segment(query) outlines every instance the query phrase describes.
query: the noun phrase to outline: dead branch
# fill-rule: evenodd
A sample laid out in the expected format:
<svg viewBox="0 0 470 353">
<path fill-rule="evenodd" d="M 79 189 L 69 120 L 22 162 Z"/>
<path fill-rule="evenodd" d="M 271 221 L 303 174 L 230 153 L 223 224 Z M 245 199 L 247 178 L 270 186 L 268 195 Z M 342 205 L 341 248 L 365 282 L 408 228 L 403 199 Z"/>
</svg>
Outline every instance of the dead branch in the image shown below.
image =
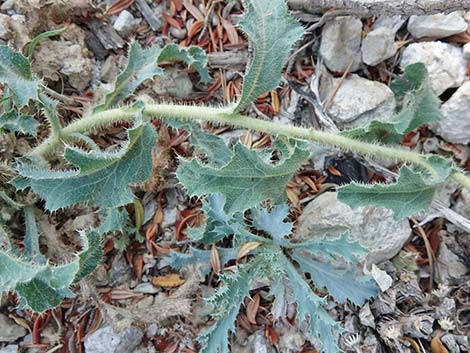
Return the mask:
<svg viewBox="0 0 470 353">
<path fill-rule="evenodd" d="M 441 13 L 447 13 L 459 10 L 470 10 L 470 1 L 466 0 L 288 0 L 289 6 L 294 10 L 304 11 L 310 13 L 321 13 L 333 9 L 346 9 L 350 15 L 363 16 L 384 15 L 388 16 L 397 15 L 419 15 Z"/>
</svg>

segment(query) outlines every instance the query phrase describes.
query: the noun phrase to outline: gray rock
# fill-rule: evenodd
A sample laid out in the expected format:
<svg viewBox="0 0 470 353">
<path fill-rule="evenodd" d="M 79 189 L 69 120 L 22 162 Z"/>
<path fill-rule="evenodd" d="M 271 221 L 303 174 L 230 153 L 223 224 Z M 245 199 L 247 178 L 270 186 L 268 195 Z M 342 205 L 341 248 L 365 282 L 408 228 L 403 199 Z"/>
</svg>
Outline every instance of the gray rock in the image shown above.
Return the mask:
<svg viewBox="0 0 470 353">
<path fill-rule="evenodd" d="M 1 10 L 12 10 L 17 0 L 5 0 L 0 7 Z"/>
<path fill-rule="evenodd" d="M 0 342 L 9 342 L 7 343 L 13 342 L 20 338 L 26 336 L 27 332 L 24 328 L 18 325 L 12 320 L 6 316 L 0 313 Z"/>
<path fill-rule="evenodd" d="M 353 74 L 342 82 L 340 87 L 336 93 L 328 109 L 328 113 L 338 126 L 339 128 L 346 129 L 354 128 L 362 126 L 372 120 L 388 121 L 392 119 L 395 109 L 395 100 L 394 95 L 388 86 L 379 82 L 368 80 Z M 320 94 L 323 99 L 327 99 L 335 90 L 341 79 L 339 78 L 325 78 L 331 82 L 322 83 L 320 89 Z"/>
<path fill-rule="evenodd" d="M 323 59 L 325 64 L 331 71 L 340 72 L 344 72 L 352 61 L 351 72 L 357 71 L 361 63 L 361 54 L 360 50 L 362 31 L 362 22 L 357 18 L 346 16 L 338 17 L 326 23 L 323 28 L 320 49 L 320 54 Z"/>
<path fill-rule="evenodd" d="M 190 96 L 193 91 L 193 85 L 188 74 L 186 72 L 172 68 L 170 68 L 165 70 L 163 74 L 160 76 L 155 77 L 153 86 L 152 87 L 154 92 L 159 95 L 167 95 L 179 97 L 184 98 Z"/>
<path fill-rule="evenodd" d="M 464 82 L 465 78 L 466 63 L 463 56 L 462 48 L 456 46 L 451 44 L 440 42 L 423 42 L 421 43 L 414 43 L 408 46 L 403 50 L 400 64 L 402 68 L 410 64 L 421 62 L 425 64 L 429 74 L 430 82 L 432 88 L 437 95 L 442 94 L 447 89 L 453 87 L 458 87 Z"/>
<path fill-rule="evenodd" d="M 441 13 L 432 15 L 418 15 L 411 16 L 408 22 L 407 28 L 411 35 L 416 38 L 430 37 L 435 38 L 443 38 L 466 31 L 469 26 L 463 17 L 459 12 L 451 12 L 453 13 L 445 14 Z"/>
<path fill-rule="evenodd" d="M 394 15 L 396 16 L 380 16 L 374 23 L 372 29 L 374 30 L 380 28 L 386 28 L 391 29 L 395 33 L 400 29 L 406 20 L 406 17 L 398 15 Z"/>
<path fill-rule="evenodd" d="M 131 270 L 125 259 L 123 255 L 117 255 L 113 260 L 109 276 L 109 283 L 111 287 L 115 287 L 129 283 L 131 276 Z"/>
<path fill-rule="evenodd" d="M 463 54 L 465 59 L 470 60 L 470 43 L 466 43 L 463 47 Z"/>
<path fill-rule="evenodd" d="M 178 211 L 176 207 L 169 208 L 167 207 L 163 209 L 163 213 L 162 228 L 166 228 L 175 225 Z"/>
<path fill-rule="evenodd" d="M 460 279 L 467 274 L 468 270 L 467 266 L 465 265 L 457 255 L 450 250 L 447 244 L 453 241 L 451 237 L 443 237 L 440 245 L 439 252 L 437 258 L 437 262 L 439 265 L 439 269 L 438 273 L 435 273 L 435 280 L 444 285 L 447 285 L 451 284 L 452 280 Z"/>
<path fill-rule="evenodd" d="M 34 58 L 35 63 L 34 67 L 39 74 L 57 81 L 58 79 L 57 71 L 68 77 L 70 85 L 79 90 L 84 90 L 90 83 L 92 76 L 92 62 L 88 55 L 88 50 L 79 44 L 75 44 L 70 41 L 54 41 L 46 39 L 42 41 L 35 51 Z"/>
<path fill-rule="evenodd" d="M 334 192 L 326 192 L 309 203 L 298 220 L 296 236 L 299 240 L 316 239 L 326 236 L 331 237 L 337 237 L 349 230 L 352 240 L 356 240 L 370 251 L 366 259 L 369 264 L 377 264 L 393 258 L 400 250 L 411 234 L 408 221 L 404 219 L 398 221 L 394 220 L 393 211 L 386 209 L 374 207 L 358 207 L 353 209 L 347 205 L 338 201 Z"/>
<path fill-rule="evenodd" d="M 254 334 L 254 338 L 251 345 L 251 352 L 256 353 L 268 353 L 266 340 L 263 329 L 262 331 L 258 331 Z"/>
<path fill-rule="evenodd" d="M 133 15 L 128 11 L 126 10 L 122 10 L 116 19 L 113 26 L 116 31 L 120 34 L 124 36 L 126 36 L 130 34 L 135 29 L 139 22 L 139 20 L 135 19 Z"/>
<path fill-rule="evenodd" d="M 466 81 L 452 96 L 447 102 L 442 105 L 441 110 L 443 116 L 439 122 L 437 123 L 436 132 L 448 142 L 466 144 L 470 142 L 470 81 Z"/>
<path fill-rule="evenodd" d="M 361 46 L 363 60 L 367 65 L 374 66 L 387 59 L 395 55 L 397 51 L 397 46 L 395 43 L 395 34 L 394 30 L 388 28 L 382 27 L 372 31 L 367 34 L 362 43 L 362 48 Z"/>
<path fill-rule="evenodd" d="M 111 327 L 107 326 L 99 329 L 85 339 L 84 344 L 86 353 L 128 353 L 133 352 L 135 348 L 139 345 L 143 337 L 143 333 L 140 329 L 133 327 L 128 328 L 117 334 Z"/>
<path fill-rule="evenodd" d="M 454 211 L 463 216 L 467 218 L 470 218 L 470 190 L 466 189 L 467 188 L 462 188 L 462 190 L 453 208 Z"/>
<path fill-rule="evenodd" d="M 9 16 L 2 14 L 0 14 L 0 39 L 5 40 L 9 40 L 11 37 L 10 18 Z"/>
<path fill-rule="evenodd" d="M 18 353 L 18 346 L 16 345 L 9 345 L 5 347 L 1 349 L 0 348 L 0 353 Z"/>
</svg>

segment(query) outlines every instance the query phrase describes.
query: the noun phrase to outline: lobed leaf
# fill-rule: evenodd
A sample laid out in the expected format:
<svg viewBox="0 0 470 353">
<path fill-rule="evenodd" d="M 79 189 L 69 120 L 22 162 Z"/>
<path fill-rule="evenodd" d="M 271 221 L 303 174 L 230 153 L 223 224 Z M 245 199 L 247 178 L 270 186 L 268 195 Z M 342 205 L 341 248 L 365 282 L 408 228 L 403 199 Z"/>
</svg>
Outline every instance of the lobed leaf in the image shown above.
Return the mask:
<svg viewBox="0 0 470 353">
<path fill-rule="evenodd" d="M 349 232 L 347 232 L 336 238 L 328 237 L 324 237 L 321 239 L 310 240 L 302 243 L 289 244 L 289 247 L 297 249 L 306 249 L 314 255 L 324 254 L 333 259 L 340 257 L 351 263 L 355 263 L 367 254 L 367 249 L 361 246 L 358 241 L 352 242 L 349 238 Z"/>
<path fill-rule="evenodd" d="M 207 70 L 207 57 L 203 49 L 193 46 L 186 48 L 182 48 L 173 43 L 166 45 L 163 49 L 156 45 L 146 49 L 142 48 L 136 41 L 130 45 L 128 55 L 128 62 L 126 67 L 118 76 L 114 85 L 114 89 L 105 96 L 104 102 L 93 109 L 93 112 L 100 112 L 118 106 L 125 99 L 132 95 L 139 85 L 145 81 L 163 73 L 163 70 L 157 65 L 164 61 L 182 61 L 196 69 L 200 75 L 203 81 L 208 81 L 209 77 Z"/>
<path fill-rule="evenodd" d="M 38 122 L 30 115 L 21 114 L 16 110 L 11 110 L 4 113 L 0 116 L 0 129 L 5 129 L 11 132 L 18 132 L 24 134 L 28 134 L 33 136 L 37 135 Z"/>
<path fill-rule="evenodd" d="M 158 63 L 161 63 L 165 61 L 182 61 L 189 66 L 194 68 L 199 73 L 202 82 L 209 82 L 209 75 L 207 70 L 207 66 L 208 60 L 205 51 L 201 48 L 197 46 L 191 46 L 187 48 L 183 48 L 176 44 L 170 43 L 163 48 L 158 58 Z"/>
<path fill-rule="evenodd" d="M 330 295 L 340 302 L 344 302 L 349 300 L 359 306 L 363 305 L 365 301 L 378 294 L 377 286 L 370 278 L 359 276 L 356 270 L 352 266 L 345 270 L 334 268 L 331 263 L 318 261 L 313 257 L 311 253 L 307 251 L 295 250 L 292 254 L 292 258 L 298 263 L 302 271 L 310 274 L 312 280 L 317 288 L 327 288 Z"/>
<path fill-rule="evenodd" d="M 293 149 L 292 155 L 277 164 L 267 163 L 256 151 L 250 150 L 240 143 L 235 146 L 232 159 L 225 166 L 218 168 L 203 164 L 195 158 L 190 161 L 182 161 L 177 171 L 177 177 L 191 196 L 213 193 L 221 193 L 226 197 L 225 212 L 230 215 L 256 206 L 265 200 L 271 199 L 275 204 L 285 199 L 285 185 L 304 160 L 308 158 L 310 153 L 297 144 Z"/>
<path fill-rule="evenodd" d="M 37 100 L 38 96 L 38 89 L 41 81 L 33 77 L 30 64 L 27 58 L 20 53 L 5 45 L 0 45 L 0 83 L 4 83 L 8 86 L 11 96 L 13 102 L 19 110 L 20 109 L 27 105 L 30 100 Z"/>
<path fill-rule="evenodd" d="M 27 257 L 20 257 L 18 251 L 9 251 L 11 252 L 0 251 L 0 292 L 9 291 L 16 292 L 20 298 L 20 307 L 38 312 L 42 312 L 57 307 L 64 298 L 74 297 L 69 287 L 72 283 L 77 281 L 92 272 L 101 258 L 90 256 L 90 254 L 98 254 L 101 250 L 100 243 L 95 241 L 92 236 L 87 234 L 83 239 L 83 250 L 76 256 L 74 260 L 66 264 L 57 266 L 52 265 L 44 261 L 37 262 L 26 253 Z"/>
<path fill-rule="evenodd" d="M 338 191 L 338 200 L 347 204 L 352 207 L 365 206 L 371 205 L 379 207 L 388 208 L 394 211 L 394 217 L 397 219 L 410 216 L 418 212 L 426 209 L 432 201 L 436 189 L 436 185 L 426 182 L 421 174 L 412 170 L 408 166 L 403 166 L 400 170 L 400 174 L 396 183 L 390 184 L 372 184 L 368 185 L 353 183 L 340 187 Z"/>
<path fill-rule="evenodd" d="M 148 123 L 142 123 L 128 130 L 129 139 L 127 144 L 118 151 L 109 153 L 92 151 L 88 153 L 76 147 L 65 147 L 64 159 L 79 169 L 63 171 L 54 171 L 45 169 L 31 161 L 24 158 L 18 160 L 17 170 L 21 176 L 29 179 L 32 190 L 42 198 L 46 200 L 46 208 L 52 211 L 81 202 L 105 208 L 121 206 L 132 202 L 134 198 L 128 183 L 137 183 L 145 181 L 150 175 L 152 167 L 151 147 L 156 143 L 156 133 L 152 125 Z"/>
<path fill-rule="evenodd" d="M 284 220 L 288 215 L 288 209 L 287 205 L 279 205 L 273 207 L 270 212 L 265 208 L 261 209 L 257 208 L 251 210 L 251 215 L 253 219 L 253 226 L 268 233 L 272 238 L 275 244 L 282 246 L 286 246 L 288 242 L 285 238 L 292 232 L 293 226 L 293 222 L 284 222 Z"/>
<path fill-rule="evenodd" d="M 255 262 L 238 266 L 236 272 L 227 274 L 221 274 L 220 278 L 224 285 L 211 297 L 207 299 L 208 303 L 212 305 L 216 313 L 214 316 L 218 321 L 206 331 L 199 335 L 197 339 L 202 345 L 201 353 L 228 353 L 229 338 L 229 334 L 235 331 L 235 321 L 241 306 L 245 298 L 249 295 L 249 291 L 252 283 L 259 275 L 259 269 L 254 266 Z"/>
<path fill-rule="evenodd" d="M 304 32 L 302 27 L 288 12 L 285 0 L 250 0 L 246 2 L 246 11 L 242 20 L 239 26 L 248 36 L 253 47 L 253 57 L 250 65 L 244 78 L 242 92 L 240 99 L 234 111 L 239 111 L 255 100 L 263 93 L 273 90 L 279 85 L 281 78 L 281 73 L 283 66 L 292 47 L 302 36 Z"/>
<path fill-rule="evenodd" d="M 102 239 L 98 232 L 94 230 L 90 230 L 86 231 L 81 231 L 81 238 L 83 246 L 83 250 L 78 254 L 79 268 L 74 277 L 73 281 L 74 283 L 78 282 L 90 274 L 94 271 L 101 261 L 104 251 L 102 245 Z"/>
<path fill-rule="evenodd" d="M 161 48 L 156 45 L 144 50 L 136 41 L 130 45 L 128 55 L 128 62 L 126 68 L 118 76 L 114 86 L 114 90 L 106 95 L 103 103 L 97 106 L 93 110 L 93 112 L 100 112 L 117 106 L 126 98 L 133 94 L 134 92 L 141 83 L 146 80 L 162 74 L 163 70 L 157 66 L 158 57 L 161 52 Z"/>
</svg>

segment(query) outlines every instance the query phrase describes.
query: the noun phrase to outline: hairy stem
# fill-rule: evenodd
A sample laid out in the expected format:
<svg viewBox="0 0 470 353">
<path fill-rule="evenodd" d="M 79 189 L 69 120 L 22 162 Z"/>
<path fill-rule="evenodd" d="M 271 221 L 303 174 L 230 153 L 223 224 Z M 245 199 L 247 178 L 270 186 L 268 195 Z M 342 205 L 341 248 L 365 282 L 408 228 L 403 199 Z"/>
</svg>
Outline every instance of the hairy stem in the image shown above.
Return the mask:
<svg viewBox="0 0 470 353">
<path fill-rule="evenodd" d="M 165 104 L 146 104 L 143 112 L 144 116 L 161 119 L 174 119 L 182 121 L 199 120 L 197 121 L 249 129 L 274 135 L 281 135 L 313 141 L 336 147 L 342 150 L 389 160 L 412 163 L 429 171 L 433 175 L 437 174 L 426 159 L 424 155 L 399 148 L 386 147 L 381 145 L 363 142 L 333 133 L 276 123 L 253 118 L 239 114 L 233 114 L 231 108 L 226 107 L 222 108 Z M 95 131 L 119 122 L 132 121 L 136 115 L 138 109 L 132 108 L 117 108 L 87 116 L 69 125 L 61 130 L 60 140 L 51 136 L 33 150 L 32 154 L 47 155 L 54 151 L 62 142 L 71 138 L 74 134 Z M 470 190 L 470 178 L 462 173 L 456 172 L 451 177 Z"/>
</svg>

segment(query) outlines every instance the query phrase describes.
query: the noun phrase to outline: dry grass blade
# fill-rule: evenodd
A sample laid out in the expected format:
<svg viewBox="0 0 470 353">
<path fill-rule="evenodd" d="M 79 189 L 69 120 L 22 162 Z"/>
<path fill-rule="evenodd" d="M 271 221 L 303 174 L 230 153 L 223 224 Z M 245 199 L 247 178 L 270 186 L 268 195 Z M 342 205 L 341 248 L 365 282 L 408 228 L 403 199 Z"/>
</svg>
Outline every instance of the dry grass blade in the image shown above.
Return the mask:
<svg viewBox="0 0 470 353">
<path fill-rule="evenodd" d="M 196 6 L 192 4 L 187 0 L 183 0 L 183 5 L 190 14 L 198 21 L 203 21 L 203 23 L 205 18 L 204 16 Z"/>
<path fill-rule="evenodd" d="M 220 258 L 216 247 L 214 243 L 211 250 L 211 265 L 213 269 L 213 270 L 216 274 L 220 273 L 221 269 L 221 267 Z"/>
<path fill-rule="evenodd" d="M 263 243 L 259 242 L 248 242 L 244 244 L 243 244 L 239 251 L 237 255 L 237 261 L 238 261 L 246 256 L 251 251 L 255 249 Z"/>
<path fill-rule="evenodd" d="M 445 346 L 443 344 L 438 336 L 436 336 L 432 339 L 431 344 L 431 349 L 432 353 L 449 353 L 449 352 Z"/>
<path fill-rule="evenodd" d="M 112 4 L 104 13 L 102 16 L 103 17 L 109 16 L 113 15 L 118 14 L 122 11 L 128 8 L 133 4 L 135 0 L 118 0 Z"/>
<path fill-rule="evenodd" d="M 257 324 L 256 319 L 260 303 L 260 298 L 259 294 L 256 294 L 249 302 L 247 306 L 246 307 L 246 314 L 247 318 L 250 323 L 255 325 Z"/>
<path fill-rule="evenodd" d="M 152 280 L 152 285 L 167 288 L 173 288 L 178 287 L 184 284 L 185 280 L 181 278 L 178 274 L 167 274 L 169 275 L 153 277 Z"/>
</svg>

